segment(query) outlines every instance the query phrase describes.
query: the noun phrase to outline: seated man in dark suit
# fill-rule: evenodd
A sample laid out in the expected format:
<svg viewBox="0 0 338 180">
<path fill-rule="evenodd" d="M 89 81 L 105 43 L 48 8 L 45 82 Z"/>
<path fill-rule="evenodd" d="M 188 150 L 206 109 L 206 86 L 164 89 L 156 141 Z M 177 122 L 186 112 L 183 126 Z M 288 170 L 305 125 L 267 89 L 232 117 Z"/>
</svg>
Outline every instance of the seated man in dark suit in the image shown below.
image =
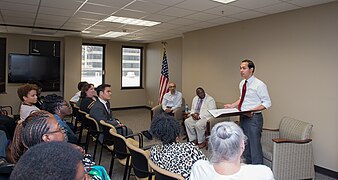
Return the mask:
<svg viewBox="0 0 338 180">
<path fill-rule="evenodd" d="M 96 90 L 98 96 L 98 100 L 96 101 L 90 111 L 90 116 L 92 117 L 99 122 L 101 120 L 103 120 L 108 123 L 113 125 L 116 129 L 118 134 L 125 135 L 129 135 L 133 133 L 131 129 L 129 128 L 128 128 L 117 119 L 113 117 L 112 110 L 110 109 L 110 105 L 109 101 L 111 98 L 111 86 L 107 84 L 102 84 L 97 87 Z"/>
</svg>

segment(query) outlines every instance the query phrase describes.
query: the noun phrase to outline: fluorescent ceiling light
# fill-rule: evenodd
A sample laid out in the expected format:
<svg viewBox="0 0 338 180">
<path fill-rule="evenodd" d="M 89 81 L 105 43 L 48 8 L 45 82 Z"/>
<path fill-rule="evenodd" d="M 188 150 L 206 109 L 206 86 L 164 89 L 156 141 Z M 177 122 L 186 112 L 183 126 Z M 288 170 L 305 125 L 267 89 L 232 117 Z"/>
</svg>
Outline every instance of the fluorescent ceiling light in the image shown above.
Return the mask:
<svg viewBox="0 0 338 180">
<path fill-rule="evenodd" d="M 114 22 L 117 23 L 133 25 L 144 26 L 154 26 L 159 24 L 162 22 L 150 21 L 144 20 L 132 18 L 122 17 L 115 16 L 111 16 L 102 21 L 110 22 Z"/>
<path fill-rule="evenodd" d="M 106 37 L 115 38 L 121 36 L 123 36 L 131 33 L 123 32 L 117 32 L 111 31 L 104 34 L 98 36 L 101 37 Z"/>
<path fill-rule="evenodd" d="M 87 34 L 92 32 L 90 31 L 88 31 L 84 30 L 80 32 L 85 33 Z"/>
<path fill-rule="evenodd" d="M 213 1 L 225 4 L 227 4 L 238 0 L 211 0 Z"/>
</svg>

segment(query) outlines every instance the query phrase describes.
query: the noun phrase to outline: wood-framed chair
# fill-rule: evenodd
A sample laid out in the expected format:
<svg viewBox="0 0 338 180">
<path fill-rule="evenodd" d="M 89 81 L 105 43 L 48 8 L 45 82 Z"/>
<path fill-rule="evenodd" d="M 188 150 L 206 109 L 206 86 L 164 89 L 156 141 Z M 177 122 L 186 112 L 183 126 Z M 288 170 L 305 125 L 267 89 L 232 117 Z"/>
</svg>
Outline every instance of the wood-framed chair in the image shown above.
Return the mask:
<svg viewBox="0 0 338 180">
<path fill-rule="evenodd" d="M 127 138 L 126 143 L 126 144 L 131 155 L 131 165 L 133 169 L 133 171 L 136 177 L 136 179 L 141 180 L 150 180 L 155 179 L 155 174 L 152 170 L 148 163 L 149 157 L 149 151 L 146 151 L 130 143 Z"/>
<path fill-rule="evenodd" d="M 104 131 L 100 130 L 100 127 L 97 121 L 88 114 L 86 114 L 85 117 L 86 120 L 84 121 L 87 123 L 88 127 L 88 131 L 86 136 L 86 140 L 85 147 L 86 152 L 88 151 L 88 147 L 90 142 L 90 136 L 91 136 L 95 139 L 95 143 L 93 155 L 93 160 L 95 161 L 97 147 L 98 143 L 102 145 L 101 146 L 103 145 L 103 132 Z"/>
<path fill-rule="evenodd" d="M 128 150 L 126 143 L 126 138 L 129 139 L 130 143 L 141 148 L 143 147 L 143 137 L 141 133 L 137 134 L 133 134 L 128 136 L 129 137 L 125 137 L 117 133 L 115 128 L 111 128 L 109 131 L 112 136 L 112 139 L 114 143 L 114 149 L 113 151 L 116 158 L 119 162 L 119 163 L 125 167 L 124 172 L 123 180 L 129 179 L 131 167 L 130 164 L 130 159 L 131 155 L 129 151 Z M 113 157 L 110 166 L 109 173 L 111 173 L 113 168 L 114 160 L 114 158 Z M 134 137 L 134 136 L 138 136 L 138 141 L 129 138 Z"/>
<path fill-rule="evenodd" d="M 314 178 L 314 161 L 312 145 L 312 139 L 310 139 L 310 135 L 312 130 L 313 125 L 309 123 L 298 120 L 288 117 L 283 117 L 281 121 L 278 129 L 263 129 L 261 143 L 262 141 L 263 159 L 263 163 L 271 168 L 273 172 L 274 176 L 276 180 L 283 179 L 310 179 Z"/>
<path fill-rule="evenodd" d="M 148 163 L 149 165 L 152 169 L 155 174 L 155 180 L 184 180 L 184 178 L 179 174 L 174 173 L 161 168 L 155 164 L 152 160 L 148 159 Z"/>
</svg>

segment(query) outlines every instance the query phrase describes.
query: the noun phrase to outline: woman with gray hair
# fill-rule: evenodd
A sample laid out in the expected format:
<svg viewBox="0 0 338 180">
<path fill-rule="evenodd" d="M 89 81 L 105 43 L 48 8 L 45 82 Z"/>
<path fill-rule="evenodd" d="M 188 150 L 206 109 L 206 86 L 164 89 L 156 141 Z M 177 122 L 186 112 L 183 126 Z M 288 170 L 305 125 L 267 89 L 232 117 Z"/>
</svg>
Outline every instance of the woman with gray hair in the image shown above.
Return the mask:
<svg viewBox="0 0 338 180">
<path fill-rule="evenodd" d="M 246 138 L 242 130 L 239 126 L 232 122 L 223 122 L 215 125 L 212 129 L 210 137 L 209 144 L 211 151 L 211 157 L 210 162 L 205 160 L 200 160 L 195 163 L 192 168 L 190 179 L 193 180 L 204 180 L 223 179 L 240 180 L 244 179 L 259 180 L 273 180 L 274 178 L 271 169 L 264 165 L 249 165 L 241 163 L 241 156 L 245 148 L 245 144 Z"/>
</svg>

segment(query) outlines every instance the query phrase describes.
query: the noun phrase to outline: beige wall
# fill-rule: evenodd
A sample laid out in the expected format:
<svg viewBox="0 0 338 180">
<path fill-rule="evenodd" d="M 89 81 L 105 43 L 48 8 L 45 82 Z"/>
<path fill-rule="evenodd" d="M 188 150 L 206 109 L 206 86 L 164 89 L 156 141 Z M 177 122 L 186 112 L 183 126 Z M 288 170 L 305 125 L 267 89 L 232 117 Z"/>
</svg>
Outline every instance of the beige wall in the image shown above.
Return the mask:
<svg viewBox="0 0 338 180">
<path fill-rule="evenodd" d="M 65 65 L 66 63 L 65 72 L 65 95 L 66 99 L 70 99 L 77 91 L 77 84 L 81 78 L 81 59 L 82 43 L 87 43 L 105 45 L 105 83 L 110 84 L 112 91 L 111 107 L 116 108 L 120 107 L 145 106 L 145 89 L 121 90 L 121 49 L 123 45 L 130 46 L 143 47 L 146 45 L 138 44 L 132 44 L 101 40 L 103 41 L 84 40 L 80 38 L 72 37 L 66 38 L 65 39 Z"/>
<path fill-rule="evenodd" d="M 147 56 L 146 69 L 146 85 L 145 83 L 146 90 L 146 105 L 150 107 L 154 106 L 158 103 L 159 87 L 159 80 L 161 71 L 163 46 L 160 41 L 155 43 L 148 44 L 146 52 Z M 182 91 L 182 38 L 176 38 L 174 39 L 166 40 L 167 44 L 166 47 L 166 51 L 168 63 L 169 73 L 169 80 L 176 83 L 177 90 Z"/>
<path fill-rule="evenodd" d="M 338 2 L 302 9 L 221 26 L 188 33 L 183 38 L 182 88 L 184 95 L 190 103 L 196 87 L 201 86 L 218 101 L 227 102 L 233 102 L 239 98 L 238 84 L 240 80 L 239 67 L 240 61 L 246 58 L 252 59 L 256 65 L 255 75 L 267 84 L 272 101 L 272 107 L 264 112 L 264 126 L 276 128 L 283 116 L 289 116 L 314 124 L 312 133 L 315 164 L 338 172 L 338 140 L 338 119 L 336 113 L 338 106 L 338 82 L 336 78 L 338 74 L 338 50 L 338 26 L 337 22 L 338 14 Z"/>
<path fill-rule="evenodd" d="M 44 37 L 36 36 L 31 36 L 15 34 L 4 34 L 0 33 L 0 37 L 6 38 L 6 45 L 7 43 L 6 49 L 7 53 L 6 54 L 6 61 L 8 58 L 8 54 L 11 53 L 28 54 L 29 52 L 29 39 L 39 40 L 60 41 L 61 43 L 61 47 L 63 47 L 63 39 L 61 38 Z M 7 83 L 6 86 L 6 93 L 2 94 L 0 94 L 0 105 L 9 105 L 13 107 L 14 114 L 15 113 L 17 113 L 19 109 L 20 104 L 20 100 L 17 95 L 17 88 L 24 84 L 14 83 L 16 84 L 11 83 Z M 49 93 L 56 93 L 61 95 L 61 92 L 43 92 L 42 95 L 45 95 Z M 61 49 L 61 61 L 63 58 L 63 54 L 62 56 L 63 51 Z M 6 69 L 6 75 L 8 71 L 8 70 L 7 66 Z M 8 65 L 8 60 L 7 63 Z M 7 76 L 6 79 L 7 81 Z"/>
</svg>

